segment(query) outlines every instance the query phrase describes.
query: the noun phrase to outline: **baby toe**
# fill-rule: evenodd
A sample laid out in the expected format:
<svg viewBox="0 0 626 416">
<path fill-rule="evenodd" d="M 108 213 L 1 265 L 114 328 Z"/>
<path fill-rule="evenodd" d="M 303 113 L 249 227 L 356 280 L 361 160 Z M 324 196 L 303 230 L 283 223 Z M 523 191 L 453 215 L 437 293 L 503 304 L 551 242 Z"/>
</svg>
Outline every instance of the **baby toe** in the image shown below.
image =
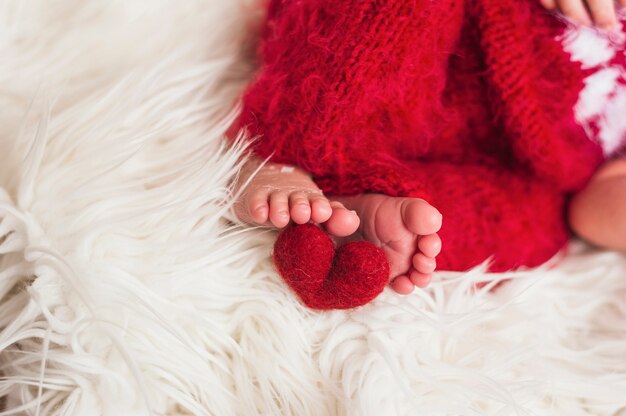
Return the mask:
<svg viewBox="0 0 626 416">
<path fill-rule="evenodd" d="M 354 233 L 359 228 L 360 220 L 355 211 L 351 211 L 345 208 L 342 204 L 337 201 L 332 201 L 330 204 L 332 208 L 332 213 L 330 218 L 325 223 L 326 230 L 331 234 L 338 237 L 345 237 Z"/>
<path fill-rule="evenodd" d="M 289 197 L 290 212 L 291 218 L 294 222 L 298 224 L 302 224 L 306 223 L 310 220 L 311 216 L 311 208 L 309 204 L 309 200 L 306 194 L 302 192 L 293 192 Z"/>
<path fill-rule="evenodd" d="M 436 234 L 432 234 L 428 235 L 420 236 L 418 243 L 418 248 L 425 256 L 433 258 L 437 256 L 441 252 L 442 244 L 440 237 Z"/>
<path fill-rule="evenodd" d="M 429 257 L 422 253 L 418 253 L 413 256 L 412 261 L 413 266 L 415 269 L 417 271 L 424 274 L 429 274 L 433 272 L 436 268 L 436 259 L 433 257 Z"/>
<path fill-rule="evenodd" d="M 410 273 L 409 280 L 410 278 L 411 283 L 420 288 L 425 288 L 428 286 L 432 279 L 432 275 L 429 273 L 422 273 L 416 270 L 412 270 Z"/>
<path fill-rule="evenodd" d="M 397 277 L 391 281 L 390 286 L 393 290 L 399 294 L 407 295 L 413 292 L 415 286 L 405 274 L 401 276 Z"/>
<path fill-rule="evenodd" d="M 435 233 L 440 230 L 442 223 L 442 216 L 437 209 L 422 199 L 410 198 L 406 198 L 402 203 L 401 210 L 401 214 L 405 225 L 412 233 L 420 235 L 427 235 Z"/>
<path fill-rule="evenodd" d="M 268 199 L 269 195 L 269 191 L 264 188 L 260 188 L 251 193 L 247 200 L 247 210 L 249 215 L 253 222 L 255 222 L 258 224 L 263 224 L 268 221 L 269 211 Z"/>
<path fill-rule="evenodd" d="M 319 195 L 315 195 L 310 197 L 311 212 L 311 218 L 313 222 L 319 223 L 323 223 L 328 221 L 331 216 L 333 211 L 329 202 L 324 196 Z"/>
<path fill-rule="evenodd" d="M 289 222 L 290 218 L 289 213 L 289 208 L 288 199 L 287 195 L 283 192 L 273 192 L 270 196 L 270 206 L 269 217 L 272 224 L 279 228 L 285 227 Z"/>
</svg>

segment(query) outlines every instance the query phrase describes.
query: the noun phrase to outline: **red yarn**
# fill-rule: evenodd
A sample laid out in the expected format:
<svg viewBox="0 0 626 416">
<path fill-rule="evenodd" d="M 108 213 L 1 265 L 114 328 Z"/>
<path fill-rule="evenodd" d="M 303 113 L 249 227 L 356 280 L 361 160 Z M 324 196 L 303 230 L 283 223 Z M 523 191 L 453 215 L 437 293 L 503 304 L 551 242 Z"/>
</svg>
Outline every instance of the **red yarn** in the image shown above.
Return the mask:
<svg viewBox="0 0 626 416">
<path fill-rule="evenodd" d="M 260 138 L 253 148 L 258 155 L 305 168 L 327 194 L 352 194 L 371 192 L 424 198 L 442 212 L 445 222 L 440 234 L 445 248 L 437 260 L 440 269 L 465 270 L 492 257 L 492 272 L 543 263 L 561 248 L 569 238 L 563 213 L 567 194 L 582 187 L 603 159 L 601 147 L 587 138 L 582 128 L 575 122 L 573 109 L 583 85 L 583 70 L 571 61 L 555 38 L 563 29 L 562 23 L 545 12 L 536 0 L 272 0 L 261 49 L 263 63 L 256 80 L 246 92 L 240 123 Z M 283 265 L 281 272 L 287 276 L 292 272 Z"/>
<path fill-rule="evenodd" d="M 281 233 L 274 246 L 274 260 L 278 270 L 289 285 L 307 306 L 316 309 L 347 309 L 363 305 L 371 301 L 382 291 L 389 281 L 389 266 L 385 254 L 381 249 L 366 241 L 351 242 L 340 247 L 336 252 L 332 240 L 323 230 L 312 224 L 289 227 Z"/>
</svg>

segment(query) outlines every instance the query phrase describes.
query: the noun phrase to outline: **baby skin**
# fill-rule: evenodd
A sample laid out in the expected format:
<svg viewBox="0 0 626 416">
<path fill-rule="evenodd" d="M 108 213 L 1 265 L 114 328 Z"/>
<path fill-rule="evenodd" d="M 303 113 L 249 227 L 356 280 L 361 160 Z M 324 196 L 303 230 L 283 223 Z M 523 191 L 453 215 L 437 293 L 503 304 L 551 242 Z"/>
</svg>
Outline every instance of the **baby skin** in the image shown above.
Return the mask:
<svg viewBox="0 0 626 416">
<path fill-rule="evenodd" d="M 569 208 L 568 218 L 572 230 L 579 236 L 594 245 L 612 250 L 626 252 L 626 158 L 608 161 L 598 171 L 583 190 L 573 196 Z"/>
<path fill-rule="evenodd" d="M 364 194 L 356 196 L 326 198 L 308 173 L 298 168 L 272 163 L 263 164 L 257 159 L 250 159 L 243 168 L 238 186 L 242 187 L 246 180 L 250 178 L 235 206 L 235 213 L 240 220 L 248 223 L 283 228 L 290 223 L 303 224 L 311 221 L 319 224 L 341 244 L 349 240 L 367 240 L 379 247 L 385 252 L 390 265 L 390 287 L 399 294 L 409 294 L 417 287 L 423 288 L 427 286 L 436 267 L 436 257 L 441 249 L 441 240 L 437 234 L 442 224 L 442 216 L 435 208 L 422 199 L 389 197 L 381 194 Z"/>
</svg>

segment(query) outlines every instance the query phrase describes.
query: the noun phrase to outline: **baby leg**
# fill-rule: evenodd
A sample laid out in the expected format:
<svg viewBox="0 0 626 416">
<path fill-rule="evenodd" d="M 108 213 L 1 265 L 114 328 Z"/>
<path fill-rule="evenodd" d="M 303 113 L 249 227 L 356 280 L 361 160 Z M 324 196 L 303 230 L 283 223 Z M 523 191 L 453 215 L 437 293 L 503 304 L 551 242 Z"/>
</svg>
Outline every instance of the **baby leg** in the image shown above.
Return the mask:
<svg viewBox="0 0 626 416">
<path fill-rule="evenodd" d="M 569 207 L 569 224 L 576 234 L 589 242 L 602 247 L 614 250 L 626 251 L 626 157 L 608 162 L 598 171 L 585 188 L 574 196 Z"/>
</svg>

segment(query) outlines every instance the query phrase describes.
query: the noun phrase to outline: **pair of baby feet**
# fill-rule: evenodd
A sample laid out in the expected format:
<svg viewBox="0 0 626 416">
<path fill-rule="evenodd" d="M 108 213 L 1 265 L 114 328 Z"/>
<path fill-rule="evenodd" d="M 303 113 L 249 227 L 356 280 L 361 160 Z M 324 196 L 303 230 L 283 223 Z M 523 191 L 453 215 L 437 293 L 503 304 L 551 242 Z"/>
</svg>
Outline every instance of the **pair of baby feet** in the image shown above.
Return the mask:
<svg viewBox="0 0 626 416">
<path fill-rule="evenodd" d="M 350 240 L 367 240 L 379 247 L 385 252 L 390 265 L 390 287 L 399 294 L 409 294 L 417 287 L 424 288 L 429 284 L 436 265 L 436 257 L 441 249 L 441 241 L 437 233 L 442 225 L 442 215 L 423 199 L 390 197 L 379 194 L 366 194 L 350 197 L 326 198 L 307 172 L 291 166 L 269 163 L 264 165 L 256 159 L 252 159 L 243 167 L 238 183 L 239 187 L 245 186 L 234 206 L 236 215 L 241 221 L 253 224 L 266 225 L 282 228 L 290 223 L 303 224 L 311 221 L 319 224 L 340 243 Z"/>
</svg>

